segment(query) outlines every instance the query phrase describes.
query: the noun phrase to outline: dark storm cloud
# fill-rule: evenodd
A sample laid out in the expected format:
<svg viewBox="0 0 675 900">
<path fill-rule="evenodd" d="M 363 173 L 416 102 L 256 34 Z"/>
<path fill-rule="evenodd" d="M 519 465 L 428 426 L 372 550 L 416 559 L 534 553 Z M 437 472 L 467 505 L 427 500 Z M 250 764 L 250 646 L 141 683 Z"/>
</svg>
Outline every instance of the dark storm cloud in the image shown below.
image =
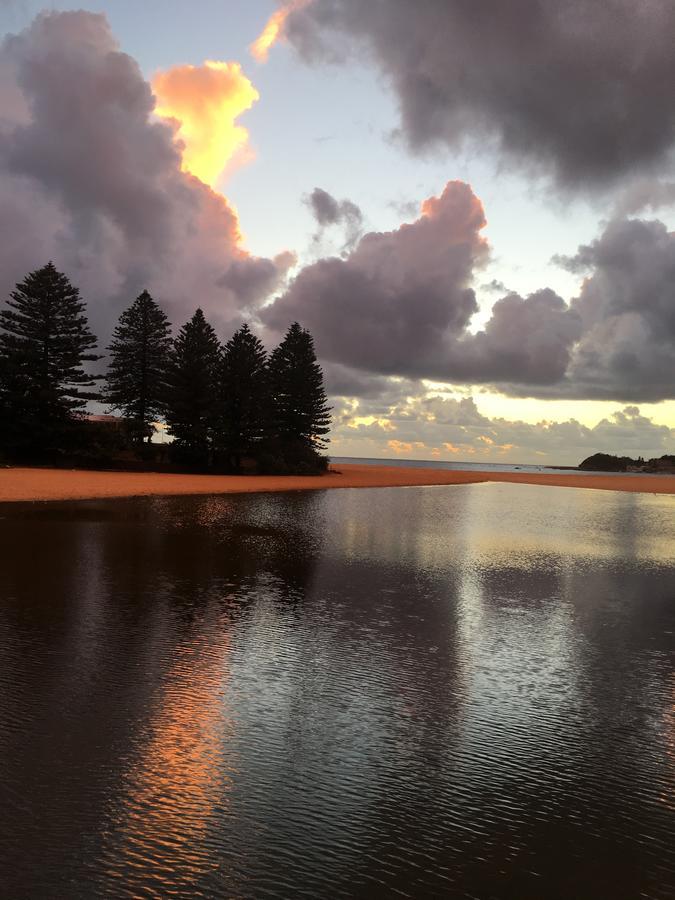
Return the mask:
<svg viewBox="0 0 675 900">
<path fill-rule="evenodd" d="M 583 323 L 583 334 L 576 348 L 561 392 L 574 396 L 641 401 L 656 400 L 675 397 L 675 237 L 662 222 L 633 219 L 611 222 L 596 242 L 580 248 L 578 254 L 566 262 L 572 270 L 587 273 L 580 295 L 571 304 Z"/>
<path fill-rule="evenodd" d="M 405 397 L 419 394 L 424 390 L 421 382 L 414 379 L 388 377 L 364 372 L 333 362 L 328 361 L 322 365 L 327 392 L 333 398 L 358 398 L 373 403 L 379 412 Z"/>
<path fill-rule="evenodd" d="M 561 184 L 572 186 L 603 183 L 630 172 L 656 169 L 668 159 L 675 143 L 675 4 L 670 0 L 480 0 L 378 0 L 315 0 L 292 11 L 286 22 L 286 36 L 305 58 L 334 60 L 347 56 L 372 56 L 391 84 L 399 100 L 402 131 L 412 149 L 419 150 L 443 144 L 455 147 L 465 138 L 494 139 L 512 159 L 551 171 Z"/>
<path fill-rule="evenodd" d="M 51 259 L 81 286 L 94 327 L 104 339 L 118 313 L 145 286 L 182 322 L 197 301 L 216 321 L 227 322 L 236 317 L 238 309 L 278 285 L 284 270 L 271 261 L 253 259 L 241 249 L 238 220 L 226 199 L 183 171 L 171 126 L 153 119 L 154 98 L 135 61 L 120 51 L 103 16 L 82 12 L 41 14 L 25 32 L 7 38 L 0 47 L 0 209 L 2 294 L 28 271 Z"/>
<path fill-rule="evenodd" d="M 675 182 L 649 178 L 636 180 L 625 189 L 615 205 L 614 214 L 616 218 L 633 215 L 646 211 L 653 212 L 661 208 L 675 205 Z"/>
<path fill-rule="evenodd" d="M 569 364 L 574 343 L 581 337 L 582 325 L 580 316 L 565 303 L 563 299 L 550 289 L 543 289 L 524 298 L 514 292 L 499 300 L 493 305 L 490 319 L 483 330 L 466 338 L 449 349 L 447 364 L 445 370 L 446 380 L 485 382 L 515 381 L 531 386 L 555 384 L 564 376 Z"/>
</svg>

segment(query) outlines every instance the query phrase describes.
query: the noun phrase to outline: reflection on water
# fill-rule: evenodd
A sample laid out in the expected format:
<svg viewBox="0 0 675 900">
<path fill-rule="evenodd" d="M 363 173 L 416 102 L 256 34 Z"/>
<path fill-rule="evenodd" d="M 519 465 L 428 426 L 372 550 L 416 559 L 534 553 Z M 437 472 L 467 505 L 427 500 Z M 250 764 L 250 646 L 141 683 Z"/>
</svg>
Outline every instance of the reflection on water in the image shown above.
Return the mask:
<svg viewBox="0 0 675 900">
<path fill-rule="evenodd" d="M 341 897 L 612 898 L 671 898 L 675 890 L 675 499 L 505 484 L 237 497 L 174 498 L 0 507 L 0 885 L 6 897 Z"/>
</svg>

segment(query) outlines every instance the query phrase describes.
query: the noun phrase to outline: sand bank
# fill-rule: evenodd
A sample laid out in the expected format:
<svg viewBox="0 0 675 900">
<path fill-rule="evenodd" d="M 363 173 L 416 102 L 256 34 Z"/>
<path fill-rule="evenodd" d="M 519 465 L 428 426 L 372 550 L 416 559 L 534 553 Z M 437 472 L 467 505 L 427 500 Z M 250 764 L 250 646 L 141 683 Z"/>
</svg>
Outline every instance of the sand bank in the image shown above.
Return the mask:
<svg viewBox="0 0 675 900">
<path fill-rule="evenodd" d="M 113 498 L 149 495 L 177 495 L 270 492 L 335 488 L 366 488 L 408 486 L 468 484 L 492 481 L 622 491 L 675 494 L 675 476 L 643 475 L 635 476 L 505 472 L 501 473 L 344 464 L 339 464 L 323 477 L 288 476 L 233 476 L 111 472 L 25 468 L 0 469 L 0 502 Z"/>
</svg>

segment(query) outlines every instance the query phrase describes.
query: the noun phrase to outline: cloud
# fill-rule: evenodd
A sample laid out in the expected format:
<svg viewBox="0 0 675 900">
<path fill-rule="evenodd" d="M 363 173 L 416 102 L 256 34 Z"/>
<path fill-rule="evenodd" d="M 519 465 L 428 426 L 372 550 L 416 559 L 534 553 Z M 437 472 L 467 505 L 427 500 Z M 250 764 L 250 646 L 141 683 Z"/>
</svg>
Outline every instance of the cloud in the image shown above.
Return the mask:
<svg viewBox="0 0 675 900">
<path fill-rule="evenodd" d="M 564 378 L 573 345 L 581 334 L 581 318 L 550 290 L 542 290 L 524 299 L 515 293 L 498 300 L 484 329 L 476 334 L 469 333 L 470 321 L 479 308 L 470 282 L 488 259 L 489 249 L 482 232 L 486 223 L 482 205 L 466 183 L 450 181 L 441 195 L 424 201 L 419 219 L 392 232 L 365 234 L 346 257 L 323 259 L 303 269 L 283 296 L 260 314 L 271 329 L 281 330 L 287 321 L 298 319 L 314 334 L 321 357 L 342 365 L 379 374 L 453 382 L 521 382 L 528 385 L 553 384 Z M 324 216 L 336 214 L 327 198 Z"/>
<path fill-rule="evenodd" d="M 252 154 L 248 146 L 249 134 L 244 127 L 236 123 L 236 119 L 259 99 L 259 94 L 243 73 L 239 64 L 230 62 L 206 61 L 202 66 L 182 65 L 156 74 L 151 84 L 157 100 L 156 114 L 162 117 L 176 120 L 179 125 L 178 136 L 185 146 L 182 155 L 182 168 L 214 188 L 224 170 L 234 159 L 241 160 Z"/>
<path fill-rule="evenodd" d="M 582 246 L 574 257 L 563 261 L 572 271 L 588 273 L 579 296 L 573 300 L 572 307 L 582 320 L 584 333 L 575 348 L 568 372 L 558 392 L 569 396 L 640 401 L 652 401 L 675 397 L 675 304 L 674 299 L 675 271 L 675 236 L 662 222 L 629 219 L 610 222 L 600 237 L 590 245 Z"/>
<path fill-rule="evenodd" d="M 487 293 L 494 293 L 504 295 L 510 292 L 503 282 L 497 279 L 492 279 L 491 281 L 481 285 L 481 290 Z"/>
<path fill-rule="evenodd" d="M 119 312 L 146 286 L 166 308 L 176 324 L 187 318 L 197 302 L 224 328 L 241 318 L 241 308 L 251 302 L 255 284 L 263 291 L 278 288 L 286 270 L 271 261 L 252 258 L 243 248 L 237 215 L 224 197 L 182 170 L 181 148 L 173 126 L 156 118 L 154 94 L 133 59 L 120 51 L 104 16 L 81 12 L 43 13 L 22 33 L 6 38 L 0 46 L 0 231 L 0 266 L 2 295 L 27 272 L 51 259 L 81 287 L 95 331 L 105 341 Z"/>
<path fill-rule="evenodd" d="M 524 297 L 512 291 L 496 300 L 482 329 L 474 331 L 471 324 L 478 307 L 472 285 L 489 258 L 489 247 L 482 233 L 486 221 L 481 203 L 468 186 L 461 182 L 449 182 L 440 196 L 425 200 L 419 218 L 391 232 L 367 233 L 341 258 L 324 258 L 302 269 L 285 292 L 259 315 L 271 333 L 281 332 L 289 320 L 299 320 L 313 332 L 321 358 L 340 368 L 343 383 L 349 370 L 363 382 L 363 374 L 456 384 L 487 384 L 516 397 L 603 399 L 625 402 L 650 402 L 675 398 L 675 307 L 672 294 L 675 281 L 675 237 L 662 222 L 627 219 L 611 220 L 596 241 L 580 248 L 574 256 L 554 260 L 584 279 L 578 296 L 567 302 L 548 287 Z M 319 220 L 332 221 L 338 216 L 338 203 L 329 194 L 315 193 Z M 482 287 L 497 292 L 502 285 L 493 283 Z"/>
<path fill-rule="evenodd" d="M 285 35 L 286 22 L 290 13 L 295 10 L 303 8 L 311 0 L 291 0 L 291 2 L 284 2 L 282 6 L 270 16 L 263 30 L 249 48 L 252 55 L 259 63 L 267 62 L 271 48 Z"/>
<path fill-rule="evenodd" d="M 447 337 L 462 333 L 478 306 L 469 284 L 474 267 L 487 258 L 487 244 L 481 233 L 485 223 L 483 207 L 467 185 L 451 181 L 441 196 L 427 200 L 419 219 L 392 232 L 365 234 L 347 257 L 323 259 L 301 270 L 288 292 L 260 314 L 267 327 L 281 330 L 289 320 L 300 319 L 314 335 L 322 357 L 346 365 L 378 373 L 417 376 L 444 356 Z"/>
<path fill-rule="evenodd" d="M 675 205 L 675 182 L 649 178 L 642 178 L 634 181 L 621 195 L 615 205 L 613 218 L 620 218 L 637 214 L 647 210 L 653 212 L 658 209 Z"/>
<path fill-rule="evenodd" d="M 361 415 L 378 419 L 386 419 L 393 409 L 412 398 L 424 395 L 426 390 L 423 382 L 412 379 L 365 375 L 354 370 L 331 363 L 322 365 L 327 392 L 334 409 L 334 418 L 351 419 L 352 411 L 358 407 Z"/>
<path fill-rule="evenodd" d="M 218 286 L 224 287 L 239 300 L 243 311 L 248 312 L 250 308 L 255 306 L 260 297 L 265 297 L 277 287 L 280 277 L 290 270 L 296 263 L 297 259 L 294 253 L 286 251 L 271 259 L 246 257 L 233 260 L 226 272 L 217 282 Z"/>
<path fill-rule="evenodd" d="M 188 172 L 177 125 L 157 118 L 153 93 L 134 60 L 119 50 L 104 17 L 83 12 L 41 14 L 28 29 L 0 44 L 0 288 L 3 294 L 28 271 L 52 258 L 83 290 L 94 328 L 104 342 L 119 312 L 146 286 L 179 325 L 199 302 L 223 332 L 256 314 L 267 329 L 270 344 L 296 318 L 313 332 L 335 397 L 368 397 L 380 420 L 394 403 L 413 395 L 420 380 L 490 384 L 517 396 L 597 398 L 639 403 L 674 397 L 675 345 L 675 237 L 662 222 L 628 218 L 611 220 L 597 240 L 560 262 L 585 279 L 578 295 L 568 303 L 545 286 L 526 297 L 511 292 L 498 297 L 484 326 L 475 333 L 471 325 L 478 308 L 473 286 L 489 259 L 483 206 L 466 183 L 450 181 L 440 195 L 425 200 L 416 219 L 388 232 L 371 232 L 357 237 L 342 257 L 324 258 L 302 269 L 287 290 L 285 279 L 296 258 L 286 252 L 271 259 L 252 257 L 243 246 L 237 215 L 225 198 Z M 309 199 L 320 227 L 361 221 L 358 207 L 316 188 Z M 227 79 L 244 77 L 238 69 L 204 71 L 179 70 L 190 85 L 217 72 L 214 90 L 216 109 Z M 274 304 L 264 305 L 270 294 L 281 292 Z"/>
<path fill-rule="evenodd" d="M 344 249 L 351 249 L 360 237 L 363 229 L 363 215 L 361 209 L 353 202 L 347 199 L 339 201 L 326 191 L 317 186 L 306 199 L 308 205 L 317 223 L 319 231 L 314 235 L 314 243 L 320 242 L 325 230 L 333 226 L 342 226 L 345 231 L 345 238 Z"/>
<path fill-rule="evenodd" d="M 468 336 L 450 348 L 446 368 L 438 372 L 448 380 L 467 381 L 476 383 L 514 381 L 530 387 L 558 383 L 567 372 L 575 342 L 582 336 L 582 320 L 578 313 L 567 305 L 563 299 L 550 289 L 542 289 L 524 298 L 514 292 L 500 299 L 493 305 L 490 319 L 483 330 L 474 335 Z"/>
<path fill-rule="evenodd" d="M 399 100 L 402 133 L 414 152 L 440 146 L 455 148 L 468 138 L 480 143 L 495 143 L 511 160 L 552 173 L 559 184 L 574 188 L 605 184 L 629 173 L 656 171 L 670 160 L 675 142 L 675 55 L 672 50 L 675 27 L 675 6 L 671 0 L 603 0 L 483 0 L 479 4 L 458 0 L 381 0 L 375 4 L 355 0 L 315 0 L 310 5 L 284 11 L 284 34 L 304 58 L 315 61 L 369 55 L 383 72 Z"/>
<path fill-rule="evenodd" d="M 435 458 L 481 462 L 538 462 L 544 465 L 576 465 L 592 453 L 599 452 L 649 458 L 673 452 L 675 429 L 656 423 L 633 406 L 617 410 L 590 428 L 574 419 L 561 422 L 542 421 L 537 424 L 482 415 L 472 397 L 458 399 L 438 396 L 407 397 L 379 415 L 370 412 L 366 403 L 352 405 L 338 423 L 332 438 L 332 450 L 337 455 L 355 454 L 378 457 L 388 453 L 425 459 Z"/>
</svg>

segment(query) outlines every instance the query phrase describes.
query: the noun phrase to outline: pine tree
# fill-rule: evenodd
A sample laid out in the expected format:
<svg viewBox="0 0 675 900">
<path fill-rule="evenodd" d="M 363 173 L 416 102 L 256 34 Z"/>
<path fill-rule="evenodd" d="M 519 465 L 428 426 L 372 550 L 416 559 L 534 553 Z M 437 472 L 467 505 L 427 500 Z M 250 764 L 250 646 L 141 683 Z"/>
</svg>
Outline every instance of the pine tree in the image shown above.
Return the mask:
<svg viewBox="0 0 675 900">
<path fill-rule="evenodd" d="M 11 294 L 6 309 L 0 311 L 1 413 L 13 434 L 4 438 L 29 455 L 38 455 L 62 448 L 63 438 L 88 400 L 98 398 L 96 392 L 83 390 L 94 386 L 96 378 L 84 371 L 83 363 L 96 361 L 102 357 L 91 352 L 97 341 L 89 329 L 84 304 L 76 287 L 51 263 L 27 275 Z"/>
<path fill-rule="evenodd" d="M 315 451 L 326 448 L 328 440 L 325 436 L 330 432 L 331 417 L 323 382 L 323 373 L 317 362 L 312 336 L 296 322 L 291 326 L 282 342 L 272 353 L 269 365 L 269 376 L 273 407 L 273 419 L 276 432 L 284 443 L 304 444 Z"/>
<path fill-rule="evenodd" d="M 174 342 L 167 369 L 166 418 L 170 433 L 175 439 L 172 449 L 176 458 L 196 465 L 207 465 L 212 453 L 213 437 L 218 409 L 218 384 L 221 360 L 221 347 L 215 332 L 204 316 L 202 310 L 198 309 L 190 321 L 183 326 Z"/>
<path fill-rule="evenodd" d="M 8 362 L 5 356 L 0 353 L 0 462 L 2 462 L 3 456 L 11 451 L 14 443 L 13 434 L 12 436 L 13 426 L 10 405 L 10 399 L 11 395 L 8 374 Z"/>
<path fill-rule="evenodd" d="M 153 432 L 153 423 L 163 414 L 166 395 L 166 369 L 171 346 L 170 327 L 167 317 L 148 292 L 144 291 L 128 309 L 121 315 L 110 346 L 111 361 L 106 379 L 107 387 L 106 398 L 112 407 L 121 411 L 129 421 L 137 440 L 150 440 Z"/>
<path fill-rule="evenodd" d="M 218 440 L 222 455 L 238 469 L 241 464 L 242 456 L 255 453 L 268 428 L 269 405 L 268 401 L 267 356 L 263 345 L 245 323 L 224 346 L 220 382 L 220 413 L 218 427 Z"/>
</svg>

